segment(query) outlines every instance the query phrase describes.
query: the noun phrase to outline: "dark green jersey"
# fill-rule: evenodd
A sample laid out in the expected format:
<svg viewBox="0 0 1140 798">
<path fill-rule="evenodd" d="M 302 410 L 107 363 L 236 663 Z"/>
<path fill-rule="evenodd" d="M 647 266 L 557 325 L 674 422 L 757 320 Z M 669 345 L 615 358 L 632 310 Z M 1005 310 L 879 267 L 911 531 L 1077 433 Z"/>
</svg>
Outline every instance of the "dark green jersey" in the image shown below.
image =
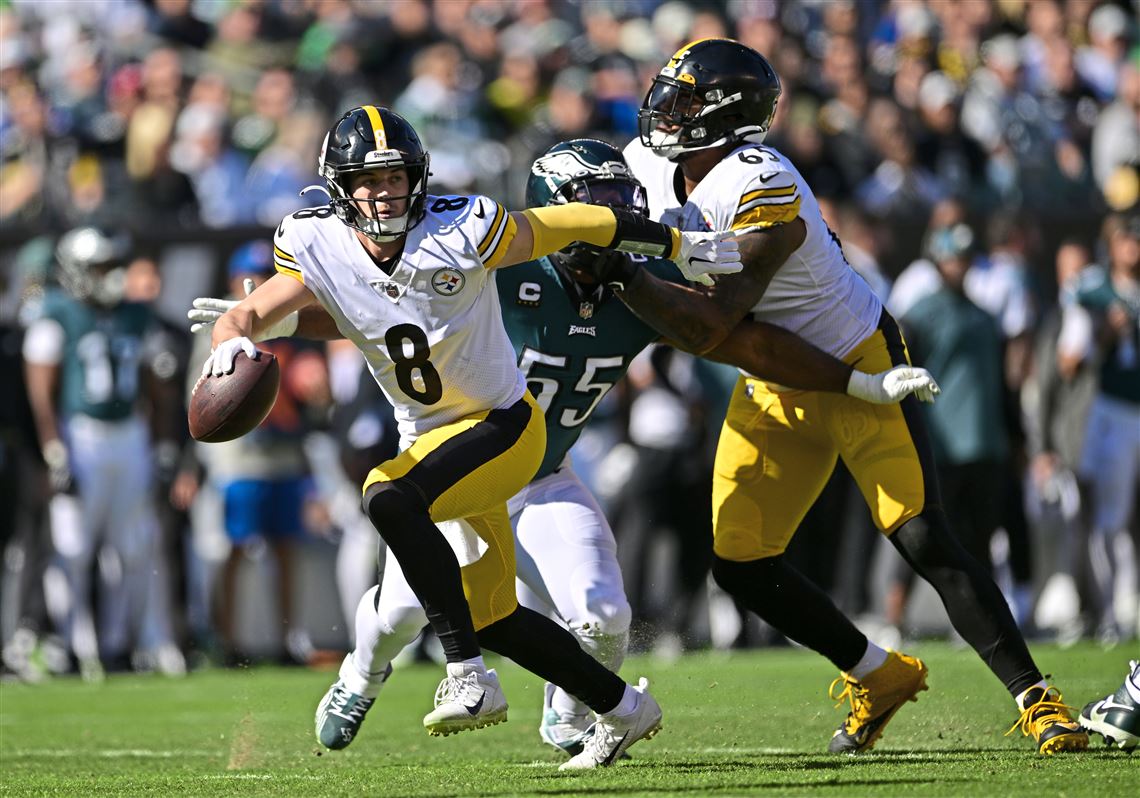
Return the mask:
<svg viewBox="0 0 1140 798">
<path fill-rule="evenodd" d="M 535 479 L 554 472 L 579 436 L 587 419 L 613 385 L 624 375 L 632 359 L 660 334 L 636 317 L 620 300 L 608 293 L 577 295 L 546 257 L 495 272 L 504 321 L 530 389 L 545 413 L 547 432 L 547 452 Z M 657 276 L 675 282 L 685 282 L 675 265 L 666 260 L 647 260 L 643 266 Z"/>
<path fill-rule="evenodd" d="M 102 308 L 82 303 L 62 292 L 52 292 L 45 300 L 42 316 L 58 322 L 64 330 L 63 358 L 61 362 L 59 412 L 62 417 L 80 414 L 104 420 L 118 420 L 128 417 L 135 407 L 139 392 L 139 377 L 144 337 L 151 320 L 149 306 L 133 303 L 122 303 L 112 308 Z"/>
<path fill-rule="evenodd" d="M 1124 294 L 1116 289 L 1108 271 L 1100 268 L 1089 268 L 1082 273 L 1077 290 L 1076 298 L 1079 303 L 1090 311 L 1100 324 L 1104 324 L 1109 309 L 1114 306 L 1122 308 L 1128 316 L 1130 324 L 1126 334 L 1114 340 L 1102 358 L 1100 373 L 1100 389 L 1103 394 L 1134 404 L 1140 404 L 1140 297 L 1133 293 Z"/>
</svg>

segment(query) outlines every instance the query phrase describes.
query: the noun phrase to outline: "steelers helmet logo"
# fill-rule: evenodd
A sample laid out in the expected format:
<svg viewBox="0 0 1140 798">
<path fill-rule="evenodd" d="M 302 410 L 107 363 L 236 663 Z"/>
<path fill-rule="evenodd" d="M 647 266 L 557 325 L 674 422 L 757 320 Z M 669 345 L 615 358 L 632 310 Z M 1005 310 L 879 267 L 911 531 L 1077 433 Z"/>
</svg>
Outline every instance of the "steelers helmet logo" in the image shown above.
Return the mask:
<svg viewBox="0 0 1140 798">
<path fill-rule="evenodd" d="M 465 277 L 461 272 L 453 268 L 444 268 L 435 272 L 431 281 L 432 286 L 437 293 L 449 296 L 458 293 L 462 288 L 465 282 Z"/>
</svg>

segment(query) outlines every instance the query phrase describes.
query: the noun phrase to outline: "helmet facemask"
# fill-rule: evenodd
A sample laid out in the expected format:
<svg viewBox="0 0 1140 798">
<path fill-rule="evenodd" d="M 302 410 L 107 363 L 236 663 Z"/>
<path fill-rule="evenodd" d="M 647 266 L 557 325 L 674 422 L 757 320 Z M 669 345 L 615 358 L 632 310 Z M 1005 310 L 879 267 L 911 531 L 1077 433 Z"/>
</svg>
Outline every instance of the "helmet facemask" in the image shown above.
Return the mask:
<svg viewBox="0 0 1140 798">
<path fill-rule="evenodd" d="M 774 117 L 775 102 L 765 119 L 746 119 L 742 101 L 747 99 L 743 90 L 727 90 L 715 87 L 698 87 L 686 74 L 677 79 L 658 74 L 654 79 L 638 114 L 640 141 L 657 154 L 672 160 L 678 160 L 686 154 L 741 141 L 762 143 Z"/>
<path fill-rule="evenodd" d="M 326 162 L 324 155 L 328 147 L 327 136 L 318 170 L 325 180 L 330 197 L 330 204 L 339 219 L 348 226 L 381 243 L 397 240 L 416 226 L 424 216 L 427 187 L 429 156 L 426 152 L 417 157 L 410 157 L 396 149 L 375 150 L 368 152 L 364 160 L 335 166 Z M 360 172 L 385 169 L 401 167 L 406 171 L 409 187 L 408 194 L 365 199 L 353 198 L 351 188 L 352 176 Z M 390 205 L 406 200 L 406 209 L 400 216 L 381 218 L 378 203 Z M 370 214 L 362 213 L 361 206 L 370 206 Z"/>
<path fill-rule="evenodd" d="M 643 186 L 632 178 L 621 176 L 608 178 L 590 177 L 572 181 L 563 186 L 552 198 L 549 205 L 577 202 L 629 210 L 648 217 L 649 209 Z M 577 242 L 548 256 L 553 265 L 566 277 L 574 282 L 591 284 L 595 281 L 592 275 L 596 272 L 606 272 L 604 268 L 599 269 L 599 261 L 627 257 L 624 253 L 600 248 L 586 243 Z"/>
</svg>

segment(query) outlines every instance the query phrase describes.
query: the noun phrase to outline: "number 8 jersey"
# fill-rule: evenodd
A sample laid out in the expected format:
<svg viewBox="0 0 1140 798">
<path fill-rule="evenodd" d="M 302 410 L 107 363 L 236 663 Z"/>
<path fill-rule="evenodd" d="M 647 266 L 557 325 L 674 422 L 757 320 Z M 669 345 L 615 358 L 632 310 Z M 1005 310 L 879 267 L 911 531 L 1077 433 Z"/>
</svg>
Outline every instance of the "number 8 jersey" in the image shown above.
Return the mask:
<svg viewBox="0 0 1140 798">
<path fill-rule="evenodd" d="M 520 400 L 526 387 L 503 323 L 492 271 L 507 251 L 507 210 L 486 196 L 427 197 L 424 220 L 407 233 L 404 249 L 390 275 L 377 266 L 353 232 L 325 207 L 300 211 L 284 219 L 274 237 L 275 269 L 304 283 L 334 320 L 341 334 L 362 350 L 374 377 L 394 409 L 404 449 L 423 432 L 485 410 L 507 407 Z"/>
</svg>

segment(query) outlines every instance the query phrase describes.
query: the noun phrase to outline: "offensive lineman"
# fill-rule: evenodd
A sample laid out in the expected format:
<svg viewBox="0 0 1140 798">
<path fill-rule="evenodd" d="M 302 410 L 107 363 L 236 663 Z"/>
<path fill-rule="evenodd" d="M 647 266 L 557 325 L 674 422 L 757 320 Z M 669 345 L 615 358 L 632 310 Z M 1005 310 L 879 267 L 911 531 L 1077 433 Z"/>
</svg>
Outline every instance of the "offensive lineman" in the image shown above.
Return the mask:
<svg viewBox="0 0 1140 798">
<path fill-rule="evenodd" d="M 299 211 L 283 220 L 274 237 L 277 274 L 217 320 L 203 374 L 229 374 L 237 351 L 253 356 L 254 340 L 288 334 L 297 326 L 293 312 L 318 303 L 364 354 L 381 389 L 395 409 L 401 435 L 401 455 L 374 468 L 364 484 L 364 508 L 399 563 L 444 649 L 448 672 L 436 694 L 436 708 L 423 719 L 429 733 L 443 735 L 505 721 L 507 706 L 495 672 L 486 670 L 480 647 L 496 650 L 582 699 L 598 716 L 596 746 L 562 765 L 571 770 L 608 765 L 635 741 L 652 736 L 661 726 L 661 711 L 644 681 L 632 688 L 585 653 L 571 634 L 548 618 L 518 605 L 515 593 L 514 544 L 506 503 L 536 473 L 546 446 L 541 412 L 527 391 L 502 324 L 496 292 L 488 289 L 492 271 L 551 253 L 578 239 L 621 250 L 671 257 L 685 270 L 696 263 L 713 264 L 713 273 L 739 269 L 732 234 L 685 234 L 630 212 L 577 203 L 511 213 L 488 197 L 427 195 L 429 156 L 407 120 L 383 107 L 365 106 L 350 110 L 330 128 L 318 166 L 330 196 L 329 206 Z M 462 568 L 435 522 L 463 518 L 489 548 L 485 555 Z"/>
<path fill-rule="evenodd" d="M 640 351 L 661 336 L 637 318 L 589 274 L 594 260 L 601 258 L 632 257 L 578 244 L 495 276 L 503 316 L 523 372 L 546 418 L 548 450 L 535 478 L 508 502 L 515 534 L 519 578 L 568 625 L 585 650 L 613 671 L 619 668 L 626 652 L 630 617 L 612 531 L 595 500 L 571 469 L 567 455 L 594 409 Z M 316 737 L 327 747 L 340 750 L 351 743 L 391 671 L 389 661 L 419 634 L 427 620 L 397 564 L 388 564 L 382 584 L 363 597 L 356 613 L 356 649 L 346 657 L 337 681 L 325 695 L 316 714 Z M 601 140 L 581 139 L 557 144 L 534 162 L 528 182 L 527 204 L 532 207 L 580 201 L 647 213 L 643 187 L 632 177 L 619 150 Z M 712 355 L 793 384 L 840 390 L 850 383 L 850 367 L 808 346 L 789 332 L 747 320 Z M 545 687 L 541 738 L 573 757 L 589 742 L 590 707 L 550 682 Z M 911 390 L 937 390 L 925 370 L 900 367 L 892 372 L 899 382 L 875 374 L 873 401 L 896 401 Z M 338 335 L 327 316 L 321 321 L 307 314 L 296 334 L 326 338 Z M 207 323 L 228 306 L 216 299 L 198 299 L 190 318 Z M 671 281 L 682 282 L 684 277 L 669 262 L 642 258 L 643 266 Z"/>
<path fill-rule="evenodd" d="M 713 481 L 714 577 L 722 587 L 788 637 L 825 655 L 842 671 L 840 699 L 850 698 L 851 711 L 832 737 L 830 751 L 853 753 L 871 749 L 895 711 L 925 688 L 927 668 L 920 660 L 875 646 L 814 586 L 782 560 L 784 550 L 841 455 L 860 487 L 876 523 L 912 567 L 937 588 L 956 630 L 974 647 L 1018 703 L 1021 729 L 1043 754 L 1087 748 L 1088 739 L 1035 664 L 996 585 L 949 533 L 916 400 L 904 400 L 900 407 L 859 404 L 846 397 L 788 390 L 745 372 L 738 381 L 719 440 Z M 824 221 L 810 187 L 783 154 L 761 144 L 774 115 L 780 91 L 779 79 L 763 55 L 731 39 L 704 39 L 680 48 L 654 79 L 639 113 L 639 137 L 624 150 L 631 169 L 647 188 L 651 217 L 687 230 L 756 228 L 739 238 L 744 270 L 705 289 L 664 281 L 626 259 L 600 275 L 641 318 L 691 351 L 706 351 L 718 345 L 743 317 L 777 323 L 860 369 L 878 370 L 909 360 L 897 326 L 870 289 L 846 263 L 837 240 Z"/>
</svg>

